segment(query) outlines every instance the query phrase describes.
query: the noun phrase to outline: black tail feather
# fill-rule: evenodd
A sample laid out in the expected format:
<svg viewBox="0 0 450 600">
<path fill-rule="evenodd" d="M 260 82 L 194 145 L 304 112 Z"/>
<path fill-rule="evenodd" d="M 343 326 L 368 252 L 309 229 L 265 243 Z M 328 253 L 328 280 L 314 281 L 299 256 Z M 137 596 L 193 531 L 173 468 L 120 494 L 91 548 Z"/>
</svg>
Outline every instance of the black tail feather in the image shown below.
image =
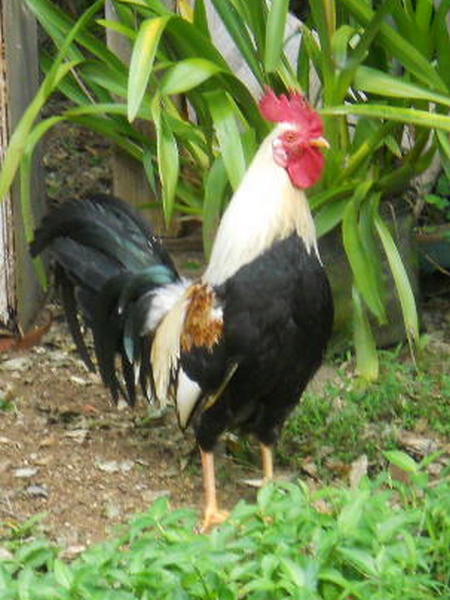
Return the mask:
<svg viewBox="0 0 450 600">
<path fill-rule="evenodd" d="M 84 341 L 77 313 L 77 303 L 75 297 L 73 285 L 61 267 L 59 267 L 55 276 L 61 292 L 61 297 L 68 325 L 71 334 L 81 358 L 89 370 L 94 373 L 96 370 Z"/>
<path fill-rule="evenodd" d="M 124 353 L 121 354 L 122 368 L 122 372 L 125 384 L 126 392 L 126 397 L 128 402 L 130 406 L 134 406 L 136 402 L 136 398 L 135 375 L 133 365 L 130 363 Z"/>
<path fill-rule="evenodd" d="M 154 290 L 179 279 L 171 259 L 150 227 L 130 206 L 113 196 L 97 195 L 87 199 L 68 201 L 48 214 L 35 233 L 35 238 L 30 245 L 30 252 L 34 257 L 48 247 L 56 266 L 56 273 L 71 334 L 82 359 L 90 370 L 95 369 L 83 337 L 77 312 L 80 311 L 93 333 L 95 354 L 102 379 L 116 402 L 120 394 L 132 405 L 136 399 L 136 382 L 135 365 L 138 369 L 139 384 L 146 398 L 152 383 L 150 364 L 151 340 L 143 336 L 142 327 L 151 303 Z M 121 358 L 123 384 L 117 376 L 116 362 L 117 354 Z"/>
</svg>

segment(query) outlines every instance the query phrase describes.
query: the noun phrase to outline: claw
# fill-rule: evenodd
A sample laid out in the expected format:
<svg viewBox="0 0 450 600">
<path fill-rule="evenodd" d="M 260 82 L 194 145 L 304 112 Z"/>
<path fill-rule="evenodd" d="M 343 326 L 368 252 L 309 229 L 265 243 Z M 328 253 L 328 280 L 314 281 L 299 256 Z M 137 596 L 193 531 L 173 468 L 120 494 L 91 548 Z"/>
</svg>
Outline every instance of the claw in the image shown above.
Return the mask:
<svg viewBox="0 0 450 600">
<path fill-rule="evenodd" d="M 212 528 L 224 522 L 229 516 L 229 511 L 216 509 L 214 511 L 206 509 L 205 512 L 203 521 L 199 529 L 199 533 L 209 533 Z"/>
</svg>

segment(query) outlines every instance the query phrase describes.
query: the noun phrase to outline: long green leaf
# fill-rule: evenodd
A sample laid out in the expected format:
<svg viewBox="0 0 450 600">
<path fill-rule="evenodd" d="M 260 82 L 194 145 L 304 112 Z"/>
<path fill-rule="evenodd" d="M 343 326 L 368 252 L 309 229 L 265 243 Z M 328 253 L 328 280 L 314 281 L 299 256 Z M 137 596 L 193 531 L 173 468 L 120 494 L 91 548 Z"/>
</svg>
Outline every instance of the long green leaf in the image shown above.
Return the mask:
<svg viewBox="0 0 450 600">
<path fill-rule="evenodd" d="M 394 280 L 400 302 L 407 337 L 411 347 L 419 342 L 419 327 L 416 303 L 409 279 L 396 245 L 388 228 L 379 215 L 375 215 L 374 220 L 375 226 L 383 246 Z"/>
<path fill-rule="evenodd" d="M 165 16 L 145 20 L 141 25 L 133 49 L 130 64 L 128 84 L 128 118 L 131 123 L 136 116 L 138 112 L 146 90 L 152 69 L 159 41 L 164 29 L 171 17 Z"/>
<path fill-rule="evenodd" d="M 358 218 L 359 206 L 368 196 L 374 181 L 368 180 L 360 184 L 357 188 L 351 200 L 347 205 L 343 217 L 342 231 L 343 235 L 343 241 L 346 252 L 358 290 L 361 294 L 370 310 L 377 318 L 380 323 L 385 322 L 386 318 L 384 306 L 379 292 L 379 288 L 370 258 L 367 254 L 365 246 L 361 238 L 358 225 Z"/>
<path fill-rule="evenodd" d="M 89 85 L 95 84 L 105 90 L 111 95 L 119 96 L 121 98 L 127 98 L 127 74 L 126 69 L 118 71 L 109 67 L 96 60 L 90 60 L 81 65 L 79 69 L 80 74 Z"/>
<path fill-rule="evenodd" d="M 440 153 L 441 161 L 447 177 L 450 179 L 450 141 L 446 135 L 441 131 L 436 131 L 436 137 Z"/>
<path fill-rule="evenodd" d="M 3 200 L 7 191 L 11 185 L 15 176 L 26 146 L 28 136 L 35 120 L 48 97 L 49 93 L 57 86 L 59 82 L 77 63 L 71 62 L 63 65 L 59 65 L 56 71 L 52 70 L 43 81 L 38 92 L 26 110 L 13 133 L 10 140 L 3 164 L 2 170 L 0 174 L 0 202 Z"/>
<path fill-rule="evenodd" d="M 28 244 L 33 239 L 35 226 L 33 216 L 30 185 L 34 151 L 37 144 L 50 129 L 65 118 L 61 116 L 54 116 L 40 122 L 32 131 L 27 138 L 26 147 L 21 160 L 20 167 L 20 189 L 21 211 L 22 219 L 24 228 L 25 238 Z M 43 289 L 48 288 L 48 283 L 44 263 L 41 256 L 33 258 L 34 265 L 39 282 Z"/>
<path fill-rule="evenodd" d="M 160 90 L 162 94 L 175 94 L 184 93 L 197 86 L 216 74 L 224 71 L 221 67 L 215 63 L 201 58 L 190 58 L 179 62 L 167 71 L 161 81 Z"/>
<path fill-rule="evenodd" d="M 72 61 L 62 64 L 67 53 L 73 41 L 79 32 L 93 17 L 103 3 L 103 0 L 97 0 L 78 20 L 65 39 L 54 61 L 53 65 L 43 81 L 36 95 L 19 122 L 11 138 L 0 176 L 0 202 L 2 201 L 14 178 L 24 151 L 27 136 L 38 114 L 48 97 L 57 87 L 59 83 L 71 69 L 75 67 L 78 61 Z M 33 5 L 32 0 L 26 1 Z"/>
<path fill-rule="evenodd" d="M 339 224 L 342 220 L 345 208 L 349 200 L 348 198 L 343 198 L 329 203 L 316 213 L 314 217 L 317 237 L 319 238 L 326 234 Z"/>
<path fill-rule="evenodd" d="M 166 223 L 169 223 L 173 212 L 176 191 L 179 171 L 179 157 L 178 150 L 175 138 L 169 126 L 161 109 L 160 99 L 159 95 L 156 95 L 151 104 L 152 114 L 156 129 L 157 137 L 157 147 L 158 169 L 162 187 L 162 191 L 163 209 Z"/>
<path fill-rule="evenodd" d="M 203 246 L 205 254 L 208 257 L 210 253 L 216 230 L 220 220 L 220 215 L 224 200 L 224 195 L 227 188 L 228 180 L 227 173 L 222 159 L 219 155 L 215 160 L 206 177 L 204 187 L 205 191 L 202 217 L 203 215 Z"/>
<path fill-rule="evenodd" d="M 289 0 L 279 0 L 276 2 L 272 2 L 270 6 L 266 27 L 264 62 L 265 71 L 271 72 L 276 71 L 279 67 L 285 36 L 285 31 L 289 5 Z"/>
<path fill-rule="evenodd" d="M 104 0 L 98 0 L 92 4 L 80 18 L 75 25 L 68 15 L 48 0 L 24 0 L 33 12 L 40 23 L 54 41 L 59 49 L 64 51 L 64 55 L 71 60 L 78 60 L 83 56 L 79 49 L 73 42 L 75 40 L 91 54 L 112 68 L 119 68 L 122 64 L 120 60 L 107 46 L 105 42 L 89 31 L 87 25 L 95 16 L 104 4 Z"/>
<path fill-rule="evenodd" d="M 257 57 L 256 48 L 250 35 L 242 20 L 242 16 L 238 12 L 230 0 L 211 0 L 211 1 L 229 33 L 258 82 L 262 87 L 266 83 L 265 76 Z"/>
<path fill-rule="evenodd" d="M 407 123 L 427 128 L 435 128 L 450 132 L 450 116 L 440 114 L 426 111 L 400 107 L 395 107 L 387 105 L 367 104 L 351 104 L 342 106 L 328 107 L 321 109 L 321 114 L 328 115 L 347 115 L 351 114 L 397 121 L 398 122 Z"/>
<path fill-rule="evenodd" d="M 109 29 L 116 32 L 134 42 L 136 38 L 136 32 L 122 23 L 116 21 L 105 19 L 98 19 L 95 21 L 106 29 Z"/>
<path fill-rule="evenodd" d="M 343 101 L 347 95 L 350 87 L 354 78 L 354 74 L 357 67 L 365 60 L 375 36 L 378 34 L 388 11 L 392 7 L 393 0 L 384 0 L 377 9 L 369 23 L 366 25 L 354 50 L 351 51 L 350 57 L 341 73 L 338 74 L 333 98 L 334 104 Z"/>
<path fill-rule="evenodd" d="M 435 42 L 437 59 L 437 70 L 442 79 L 446 82 L 448 91 L 450 91 L 450 54 L 449 50 L 450 44 L 450 32 L 448 26 L 448 14 L 450 10 L 450 0 L 443 0 L 440 4 L 435 13 L 432 31 L 432 36 Z"/>
<path fill-rule="evenodd" d="M 77 70 L 74 68 L 58 83 L 58 91 L 65 95 L 73 104 L 90 104 L 93 100 L 87 85 L 83 83 Z M 50 71 L 53 64 L 53 57 L 41 51 L 41 56 L 40 65 L 45 75 Z M 96 93 L 94 100 L 98 98 Z M 84 63 L 80 63 L 81 66 Z"/>
<path fill-rule="evenodd" d="M 442 93 L 446 93 L 446 86 L 432 65 L 416 48 L 413 41 L 411 43 L 385 22 L 380 28 L 379 36 L 382 43 L 404 66 L 405 68 L 418 78 L 422 83 L 433 88 Z M 341 0 L 342 4 L 348 9 L 359 22 L 365 26 L 373 19 L 374 11 L 370 8 L 370 4 L 359 0 Z"/>
<path fill-rule="evenodd" d="M 227 93 L 217 89 L 217 91 L 209 92 L 205 95 L 211 113 L 221 152 L 227 173 L 231 184 L 234 190 L 236 190 L 246 170 L 245 154 L 243 149 L 239 130 L 236 118 L 238 112 L 232 100 Z"/>
<path fill-rule="evenodd" d="M 143 150 L 141 146 L 124 135 L 123 128 L 116 123 L 113 119 L 90 115 L 82 115 L 78 116 L 68 117 L 70 121 L 77 123 L 82 126 L 92 130 L 109 139 L 131 156 L 137 160 L 142 162 L 143 154 Z"/>
<path fill-rule="evenodd" d="M 354 86 L 363 91 L 383 96 L 413 99 L 421 99 L 450 107 L 450 95 L 437 94 L 428 89 L 409 82 L 398 77 L 394 77 L 376 69 L 365 66 L 360 66 L 356 71 L 354 81 Z"/>
</svg>

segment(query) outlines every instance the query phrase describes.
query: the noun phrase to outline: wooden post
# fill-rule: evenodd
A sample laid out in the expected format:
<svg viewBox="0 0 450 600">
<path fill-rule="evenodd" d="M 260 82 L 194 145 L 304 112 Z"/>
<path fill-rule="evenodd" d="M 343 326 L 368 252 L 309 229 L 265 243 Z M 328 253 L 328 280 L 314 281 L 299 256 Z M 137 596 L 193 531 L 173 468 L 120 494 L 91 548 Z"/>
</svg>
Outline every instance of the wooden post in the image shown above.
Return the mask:
<svg viewBox="0 0 450 600">
<path fill-rule="evenodd" d="M 36 22 L 22 1 L 15 0 L 0 0 L 0 159 L 3 158 L 12 131 L 36 92 L 38 84 L 37 44 L 37 35 Z M 22 224 L 18 184 L 15 184 L 0 205 L 0 335 L 5 329 L 14 333 L 27 328 L 39 309 L 42 296 L 29 255 Z M 39 172 L 35 168 L 32 184 L 32 196 L 37 206 L 42 205 Z"/>
</svg>

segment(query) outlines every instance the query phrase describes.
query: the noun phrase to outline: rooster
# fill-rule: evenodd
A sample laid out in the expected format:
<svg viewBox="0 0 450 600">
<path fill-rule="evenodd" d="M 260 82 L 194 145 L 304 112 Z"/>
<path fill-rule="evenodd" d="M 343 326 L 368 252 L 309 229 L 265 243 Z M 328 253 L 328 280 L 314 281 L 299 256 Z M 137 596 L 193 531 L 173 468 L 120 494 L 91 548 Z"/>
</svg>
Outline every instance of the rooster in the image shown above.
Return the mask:
<svg viewBox="0 0 450 600">
<path fill-rule="evenodd" d="M 259 102 L 262 116 L 277 125 L 262 143 L 221 219 L 207 268 L 200 280 L 189 281 L 179 276 L 172 261 L 148 224 L 125 203 L 110 196 L 97 195 L 88 199 L 66 202 L 48 214 L 36 232 L 30 250 L 34 257 L 47 247 L 55 261 L 56 281 L 59 286 L 70 329 L 81 356 L 89 368 L 95 368 L 81 334 L 78 312 L 92 330 L 95 353 L 101 377 L 116 401 L 120 394 L 133 406 L 138 385 L 148 400 L 157 399 L 160 403 L 173 402 L 181 429 L 192 424 L 200 450 L 205 494 L 203 530 L 223 521 L 227 513 L 219 508 L 216 493 L 213 449 L 220 435 L 229 428 L 253 434 L 260 443 L 264 482 L 273 478 L 272 448 L 288 415 L 297 404 L 306 385 L 320 365 L 332 327 L 333 307 L 329 284 L 319 255 L 314 224 L 304 190 L 317 183 L 324 166 L 323 148 L 328 148 L 320 118 L 299 93 L 278 96 L 269 89 Z M 115 365 L 119 356 L 121 369 Z"/>
</svg>

